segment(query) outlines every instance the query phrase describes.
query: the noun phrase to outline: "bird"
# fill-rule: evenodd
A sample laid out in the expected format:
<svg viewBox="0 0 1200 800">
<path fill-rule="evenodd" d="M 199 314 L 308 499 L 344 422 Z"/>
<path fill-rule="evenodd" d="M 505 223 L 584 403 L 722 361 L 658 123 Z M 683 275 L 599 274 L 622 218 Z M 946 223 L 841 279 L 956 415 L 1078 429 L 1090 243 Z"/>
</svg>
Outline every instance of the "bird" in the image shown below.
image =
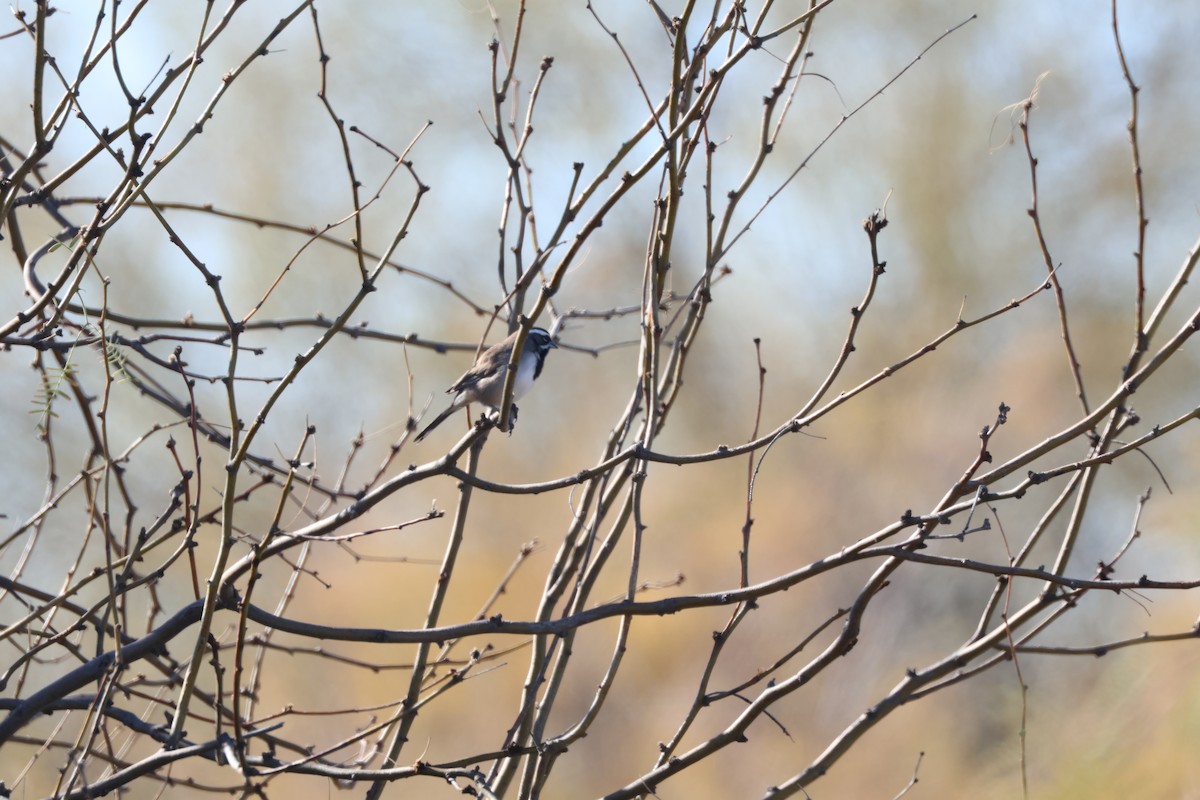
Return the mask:
<svg viewBox="0 0 1200 800">
<path fill-rule="evenodd" d="M 414 438 L 419 443 L 435 428 L 460 409 L 475 401 L 497 413 L 502 404 L 504 386 L 512 351 L 520 331 L 518 330 L 499 343 L 492 346 L 479 355 L 472 367 L 447 389 L 447 393 L 455 395 L 449 407 L 441 413 Z M 523 396 L 541 374 L 548 351 L 558 347 L 548 331 L 539 327 L 529 329 L 520 358 L 513 388 L 513 401 Z"/>
</svg>

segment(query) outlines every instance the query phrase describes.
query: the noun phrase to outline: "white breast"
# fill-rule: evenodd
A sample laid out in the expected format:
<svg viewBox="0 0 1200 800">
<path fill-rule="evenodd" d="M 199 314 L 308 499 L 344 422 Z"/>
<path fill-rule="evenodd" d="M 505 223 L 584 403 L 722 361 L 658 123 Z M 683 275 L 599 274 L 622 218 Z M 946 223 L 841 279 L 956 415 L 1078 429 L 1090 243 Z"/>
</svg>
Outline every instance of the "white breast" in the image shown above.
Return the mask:
<svg viewBox="0 0 1200 800">
<path fill-rule="evenodd" d="M 537 361 L 536 354 L 529 351 L 529 348 L 533 347 L 532 343 L 527 343 L 526 351 L 522 355 L 518 367 L 514 388 L 513 399 L 518 399 L 528 391 L 534 381 L 534 374 Z"/>
</svg>

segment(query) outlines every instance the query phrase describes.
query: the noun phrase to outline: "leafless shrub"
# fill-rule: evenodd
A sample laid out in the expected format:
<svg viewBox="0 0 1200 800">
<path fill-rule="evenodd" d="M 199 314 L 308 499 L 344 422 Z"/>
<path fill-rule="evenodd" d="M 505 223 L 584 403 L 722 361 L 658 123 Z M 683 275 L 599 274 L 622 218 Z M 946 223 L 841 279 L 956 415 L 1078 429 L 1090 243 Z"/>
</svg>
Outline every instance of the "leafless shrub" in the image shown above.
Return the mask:
<svg viewBox="0 0 1200 800">
<path fill-rule="evenodd" d="M 947 319 L 939 307 L 884 304 L 893 220 L 880 208 L 865 212 L 854 275 L 861 296 L 836 334 L 840 344 L 811 346 L 793 319 L 776 319 L 753 342 L 712 304 L 742 282 L 761 295 L 807 284 L 817 306 L 843 303 L 795 263 L 738 261 L 759 232 L 794 223 L 776 210 L 787 192 L 835 193 L 839 186 L 809 187 L 802 172 L 894 87 L 950 68 L 938 51 L 974 19 L 950 22 L 827 124 L 808 112 L 806 88 L 842 92 L 813 62 L 813 37 L 838 4 L 492 8 L 490 103 L 472 122 L 443 127 L 405 119 L 388 132 L 355 122 L 362 98 L 339 80 L 347 27 L 369 39 L 372 20 L 353 7 L 300 2 L 263 28 L 254 4 L 96 4 L 93 18 L 39 1 L 20 11 L 0 45 L 23 59 L 20 115 L 0 139 L 10 319 L 2 326 L 8 376 L 2 744 L 5 788 L 16 796 L 95 797 L 137 787 L 141 795 L 222 792 L 322 797 L 331 782 L 379 798 L 391 785 L 485 797 L 681 796 L 671 785 L 702 788 L 733 747 L 783 748 L 785 758 L 733 770 L 745 797 L 802 795 L 903 706 L 1003 667 L 1022 688 L 1032 654 L 1085 655 L 1195 637 L 1192 627 L 1138 635 L 1110 626 L 1102 644 L 1047 639 L 1105 596 L 1132 597 L 1132 606 L 1199 586 L 1200 577 L 1125 568 L 1158 480 L 1148 447 L 1183 440 L 1200 409 L 1164 377 L 1200 324 L 1200 310 L 1183 308 L 1200 244 L 1163 284 L 1149 280 L 1138 88 L 1117 42 L 1130 102 L 1134 258 L 1125 283 L 1133 312 L 1118 351 L 1081 344 L 1040 195 L 1035 93 L 1002 113 L 1031 188 L 1038 272 L 1009 272 L 986 306 L 978 299 Z M 758 517 L 767 496 L 806 491 L 783 454 L 802 446 L 829 452 L 865 406 L 886 436 L 902 436 L 906 408 L 875 397 L 913 370 L 944 399 L 967 391 L 951 346 L 967 341 L 982 362 L 1005 325 L 1037 330 L 1032 362 L 1048 352 L 1068 377 L 1073 406 L 996 397 L 964 459 L 964 431 L 946 429 L 941 465 L 958 464 L 947 482 L 937 468 L 852 458 L 859 485 L 835 503 L 848 526 L 821 534 L 815 513 Z M 511 441 L 489 419 L 420 446 L 411 441 L 432 385 L 426 353 L 449 353 L 465 368 L 478 344 L 540 323 L 562 337 Z M 246 180 L 255 192 L 302 195 L 313 182 L 339 211 L 318 225 L 245 204 L 230 186 L 271 149 L 322 136 L 324 162 Z M 479 190 L 499 200 L 492 265 L 466 279 L 443 262 L 425 268 L 406 254 L 407 238 L 434 231 L 433 251 L 457 255 L 455 209 Z M 921 619 L 956 640 L 925 640 L 917 663 L 863 626 L 925 585 L 945 583 L 957 614 Z M 566 37 L 554 57 L 533 55 L 529 29 L 588 27 L 629 92 L 605 120 L 599 85 L 554 85 L 564 61 L 574 77 L 593 69 Z M 1127 532 L 1098 564 L 1080 563 L 1098 495 L 1123 486 Z M 797 699 L 855 682 L 869 705 L 837 704 L 840 733 L 799 732 L 808 725 Z M 906 512 L 860 528 L 854 500 L 883 485 L 919 486 Z M 575 161 L 564 180 L 537 137 L 582 150 L 586 130 L 604 127 L 600 160 Z M 342 457 L 315 420 L 396 421 L 390 442 L 361 428 Z M 612 271 L 600 230 L 645 242 L 638 274 Z M 286 116 L 254 129 L 247 101 L 286 87 Z M 661 552 L 691 550 L 712 572 L 703 576 L 663 573 Z M 431 181 L 432 161 L 461 156 L 478 185 Z M 368 52 L 407 91 L 437 79 L 386 61 L 395 54 Z M 150 46 L 158 30 L 187 31 L 191 52 L 169 55 Z M 892 686 L 880 690 L 848 657 L 867 648 Z M 446 341 L 449 319 L 474 324 L 477 338 Z M 551 445 L 537 409 L 564 409 Z M 741 520 L 718 550 L 702 543 L 730 519 Z M 1142 420 L 1132 395 L 1170 398 Z M 896 774 L 885 794 L 916 785 L 915 767 Z M 1090 374 L 1088 364 L 1120 359 L 1119 374 Z M 454 485 L 450 512 L 436 506 L 436 489 Z M 297 75 L 272 65 L 285 56 L 309 66 Z M 480 469 L 485 451 L 517 469 Z M 490 146 L 466 156 L 454 136 Z M 1010 433 L 1010 413 L 1038 423 Z M 1138 465 L 1100 488 L 1116 464 Z"/>
</svg>

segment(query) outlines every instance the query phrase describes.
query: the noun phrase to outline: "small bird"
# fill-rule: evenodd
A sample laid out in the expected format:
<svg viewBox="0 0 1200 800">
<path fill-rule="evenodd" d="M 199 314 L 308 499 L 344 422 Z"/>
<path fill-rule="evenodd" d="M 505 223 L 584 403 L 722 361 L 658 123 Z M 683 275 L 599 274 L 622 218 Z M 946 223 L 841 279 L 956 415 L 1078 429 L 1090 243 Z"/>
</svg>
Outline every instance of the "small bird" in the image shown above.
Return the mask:
<svg viewBox="0 0 1200 800">
<path fill-rule="evenodd" d="M 477 402 L 497 412 L 502 404 L 504 386 L 510 359 L 519 331 L 515 331 L 506 339 L 484 351 L 469 370 L 460 377 L 446 392 L 456 395 L 448 408 L 440 414 L 414 438 L 419 443 L 435 428 L 458 410 L 473 402 Z M 513 401 L 524 395 L 541 374 L 548 351 L 559 347 L 545 329 L 534 327 L 529 330 L 520 358 L 513 389 Z"/>
</svg>

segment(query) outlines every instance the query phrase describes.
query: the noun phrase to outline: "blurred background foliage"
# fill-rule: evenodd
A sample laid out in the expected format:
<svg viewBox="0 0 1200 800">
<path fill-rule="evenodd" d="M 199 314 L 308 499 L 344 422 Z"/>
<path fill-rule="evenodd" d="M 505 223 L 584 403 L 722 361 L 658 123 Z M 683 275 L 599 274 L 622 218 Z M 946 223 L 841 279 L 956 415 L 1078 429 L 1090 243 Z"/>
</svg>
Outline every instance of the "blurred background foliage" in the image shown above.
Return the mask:
<svg viewBox="0 0 1200 800">
<path fill-rule="evenodd" d="M 962 315 L 972 319 L 1034 289 L 1046 276 L 1029 217 L 1029 168 L 1009 108 L 1040 85 L 1031 125 L 1042 219 L 1065 291 L 1084 376 L 1095 403 L 1115 386 L 1132 341 L 1135 216 L 1128 137 L 1129 97 L 1116 57 L 1107 2 L 868 3 L 838 0 L 818 16 L 806 77 L 742 218 L 783 187 L 731 252 L 660 450 L 687 454 L 745 441 L 753 430 L 757 399 L 756 336 L 766 371 L 762 427 L 777 426 L 805 402 L 830 368 L 871 270 L 862 219 L 885 202 L 890 225 L 880 239 L 887 270 L 837 390 L 847 389 L 916 350 Z M 1022 730 L 1022 687 L 1010 664 L 901 710 L 820 782 L 813 797 L 894 797 L 925 753 L 912 797 L 1020 797 L 1022 735 L 1025 739 L 1030 797 L 1200 797 L 1200 654 L 1194 644 L 1170 644 L 1091 657 L 1023 657 L 1028 715 Z M 785 438 L 768 454 L 755 491 L 751 576 L 761 579 L 815 560 L 913 510 L 929 509 L 969 464 L 1001 401 L 1013 409 L 991 446 L 999 463 L 1079 416 L 1049 292 L 1022 308 L 957 337 L 802 435 Z M 506 166 L 489 138 L 491 10 L 484 1 L 317 4 L 329 63 L 327 94 L 341 118 L 398 151 L 431 119 L 410 159 L 429 192 L 397 260 L 448 281 L 483 309 L 499 301 L 497 234 Z M 292 25 L 233 87 L 202 134 L 154 184 L 150 196 L 320 229 L 352 210 L 336 132 L 317 98 L 320 73 L 311 24 Z M 912 567 L 899 572 L 845 662 L 775 708 L 744 744 L 662 786 L 660 797 L 750 797 L 799 770 L 903 675 L 969 636 L 992 578 Z M 553 226 L 567 197 L 574 161 L 591 176 L 647 115 L 635 75 L 582 2 L 530 6 L 516 69 L 525 94 L 544 55 L 554 58 L 536 109 L 528 152 L 539 225 Z M 1122 3 L 1121 34 L 1140 93 L 1140 131 L 1149 229 L 1146 252 L 1149 306 L 1177 270 L 1198 231 L 1200 19 L 1188 1 Z M 469 365 L 470 356 L 344 336 L 310 366 L 272 414 L 262 444 L 290 456 L 306 423 L 315 424 L 314 471 L 329 479 L 340 470 L 355 436 L 365 435 L 347 484 L 365 483 L 413 416 Z M 480 474 L 512 484 L 545 480 L 590 466 L 637 379 L 637 316 L 571 320 L 511 439 L 494 435 Z M 585 757 L 563 758 L 553 796 L 591 797 L 648 769 L 689 703 L 723 609 L 637 621 L 613 706 L 588 737 Z M 1102 475 L 1073 563 L 1086 576 L 1128 536 L 1138 494 L 1154 489 L 1120 576 L 1188 577 L 1200 566 L 1197 439 L 1186 429 Z M 652 465 L 642 576 L 693 594 L 737 585 L 747 464 L 733 459 L 685 469 Z M 289 615 L 314 622 L 390 627 L 420 626 L 449 519 L 318 551 Z M 527 541 L 541 543 L 495 608 L 510 620 L 530 617 L 572 508 L 569 494 L 527 497 L 479 494 L 445 620 L 471 619 Z M 99 258 L 111 308 L 162 318 L 219 319 L 211 294 L 156 223 L 116 227 Z M 304 242 L 304 235 L 177 209 L 168 218 L 245 314 Z M 639 303 L 653 188 L 648 182 L 610 214 L 555 300 L 556 308 L 601 310 Z M 495 747 L 511 720 L 527 657 L 521 648 L 420 716 L 413 737 L 428 762 Z M 259 708 L 313 712 L 289 721 L 291 735 L 323 745 L 326 710 L 399 698 L 408 673 L 391 670 L 326 673 L 320 658 L 278 652 Z M 720 663 L 715 686 L 732 685 L 771 661 L 785 643 L 855 597 L 869 563 L 767 600 Z M 356 318 L 377 330 L 466 344 L 480 340 L 487 320 L 432 281 L 390 273 Z M 12 524 L 41 507 L 46 464 L 30 410 L 39 386 L 25 360 L 1 358 L 8 468 L 0 472 L 0 509 Z M 712 118 L 718 198 L 739 182 L 756 150 L 762 100 L 785 54 L 768 45 L 735 74 Z M 1192 625 L 1195 597 L 1094 596 L 1042 643 L 1085 645 Z M 318 242 L 301 253 L 260 319 L 333 313 L 357 287 L 352 253 Z M 150 84 L 164 59 L 193 48 L 200 3 L 150 3 L 118 51 L 127 78 Z M 243 11 L 194 77 L 200 87 L 180 110 L 181 131 L 289 5 L 256 1 Z M 593 3 L 629 53 L 652 98 L 669 82 L 670 44 L 646 2 Z M 1146 428 L 1184 413 L 1200 396 L 1194 346 L 1136 400 Z M 9 87 L 0 122 L 10 140 L 27 138 L 31 42 L 18 35 L 0 42 L 0 69 Z M 695 175 L 673 258 L 674 287 L 685 292 L 704 267 L 704 199 Z M 577 673 L 559 713 L 564 726 L 586 707 L 609 658 L 615 624 L 590 629 L 576 644 L 596 671 Z M 454 504 L 455 486 L 448 479 L 389 499 L 365 524 L 386 525 Z M 380 252 L 411 202 L 410 186 L 396 179 L 364 214 L 367 249 Z M 122 448 L 168 414 L 118 383 L 110 421 Z M 259 335 L 266 351 L 248 358 L 255 375 L 279 376 L 316 336 L 312 328 Z M 71 2 L 52 17 L 46 48 L 63 60 L 77 59 L 95 11 Z M 785 187 L 787 178 L 836 124 L 941 34 L 976 14 L 845 125 Z M 98 70 L 79 98 L 92 116 L 118 126 L 125 111 L 109 73 Z M 25 575 L 54 586 L 75 556 L 74 532 L 61 530 L 62 548 L 38 550 Z M 1026 503 L 1000 507 L 1008 541 L 1019 542 L 1056 488 L 1040 486 Z M 393 162 L 367 141 L 351 137 L 365 195 L 373 194 Z M 111 159 L 98 159 L 68 184 L 73 198 L 104 194 L 120 172 Z M 176 479 L 144 459 L 130 461 L 130 483 L 160 497 Z M 46 168 L 53 174 L 94 142 L 87 130 L 69 127 Z M 1003 562 L 1005 547 L 996 530 L 948 552 Z M 0 284 L 12 312 L 22 307 L 20 268 L 6 250 Z M 202 347 L 184 349 L 193 370 L 219 375 L 226 355 Z M 396 468 L 437 457 L 455 434 L 404 451 Z M 55 779 L 53 759 L 43 759 L 26 785 L 32 798 Z M 242 523 L 267 525 L 274 502 L 265 496 L 243 512 Z M 495 0 L 502 41 L 510 40 L 516 4 Z M 725 704 L 709 711 L 702 730 L 714 729 L 740 710 Z M 201 407 L 220 408 L 220 384 L 197 385 Z M 337 652 L 379 663 L 379 647 L 338 645 Z M 224 455 L 208 448 L 210 508 Z M 248 410 L 270 392 L 266 384 L 243 387 Z M 190 582 L 178 581 L 164 605 L 192 599 Z M 260 598 L 281 590 L 287 574 L 267 574 Z M 0 770 L 10 775 L 30 754 L 0 755 Z M 98 305 L 102 286 L 90 275 L 83 296 Z M 89 354 L 78 367 L 98 377 L 103 366 Z M 80 423 L 62 412 L 63 441 Z M 20 552 L 10 546 L 0 564 L 11 570 Z M 622 574 L 597 597 L 620 594 Z M 428 781 L 428 797 L 453 795 Z"/>
</svg>

